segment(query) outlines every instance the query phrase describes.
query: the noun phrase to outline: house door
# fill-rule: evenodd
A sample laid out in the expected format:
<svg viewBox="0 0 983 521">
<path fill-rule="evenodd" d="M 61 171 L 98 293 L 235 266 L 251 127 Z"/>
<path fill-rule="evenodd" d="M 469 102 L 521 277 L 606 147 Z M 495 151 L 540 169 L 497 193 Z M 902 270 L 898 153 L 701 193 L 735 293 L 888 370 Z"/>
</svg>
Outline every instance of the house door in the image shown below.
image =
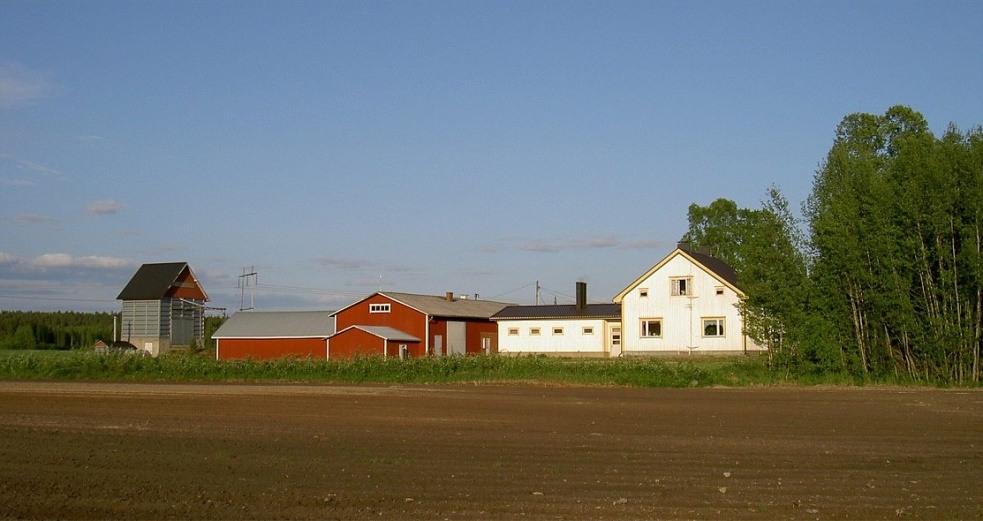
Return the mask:
<svg viewBox="0 0 983 521">
<path fill-rule="evenodd" d="M 434 335 L 434 356 L 438 357 L 443 356 L 443 335 Z"/>
<path fill-rule="evenodd" d="M 622 339 L 621 337 L 622 329 L 619 323 L 619 325 L 609 327 L 609 335 L 610 357 L 619 357 L 622 353 Z"/>
<path fill-rule="evenodd" d="M 482 354 L 490 355 L 498 353 L 497 338 L 497 333 L 480 333 Z"/>
</svg>

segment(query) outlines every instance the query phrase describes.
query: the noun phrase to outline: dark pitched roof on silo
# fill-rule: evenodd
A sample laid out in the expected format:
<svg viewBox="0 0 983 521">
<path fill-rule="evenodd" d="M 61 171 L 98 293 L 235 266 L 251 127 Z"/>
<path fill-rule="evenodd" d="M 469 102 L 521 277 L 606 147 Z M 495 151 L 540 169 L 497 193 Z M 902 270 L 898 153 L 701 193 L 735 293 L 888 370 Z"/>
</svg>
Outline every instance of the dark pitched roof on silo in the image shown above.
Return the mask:
<svg viewBox="0 0 983 521">
<path fill-rule="evenodd" d="M 165 263 L 145 264 L 141 266 L 118 296 L 116 300 L 158 300 L 163 298 L 186 269 L 190 269 L 186 262 L 174 262 L 172 263 Z"/>
</svg>

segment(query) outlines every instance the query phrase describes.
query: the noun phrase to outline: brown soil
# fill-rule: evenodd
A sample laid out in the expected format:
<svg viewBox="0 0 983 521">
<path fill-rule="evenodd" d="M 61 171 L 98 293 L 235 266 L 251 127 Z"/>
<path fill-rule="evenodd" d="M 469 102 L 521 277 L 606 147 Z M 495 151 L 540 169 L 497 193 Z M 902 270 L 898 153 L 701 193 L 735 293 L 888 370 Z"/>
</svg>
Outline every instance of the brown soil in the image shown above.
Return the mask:
<svg viewBox="0 0 983 521">
<path fill-rule="evenodd" d="M 49 383 L 0 381 L 0 518 L 129 519 L 909 519 L 983 519 L 983 391 L 886 389 L 646 389 L 515 386 L 356 386 Z"/>
</svg>

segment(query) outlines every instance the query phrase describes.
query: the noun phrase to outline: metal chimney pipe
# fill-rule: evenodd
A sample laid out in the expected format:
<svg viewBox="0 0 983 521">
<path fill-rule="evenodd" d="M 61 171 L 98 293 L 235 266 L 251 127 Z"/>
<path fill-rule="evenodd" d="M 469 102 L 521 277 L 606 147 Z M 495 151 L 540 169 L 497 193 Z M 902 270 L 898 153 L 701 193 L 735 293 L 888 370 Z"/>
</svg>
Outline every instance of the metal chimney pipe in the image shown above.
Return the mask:
<svg viewBox="0 0 983 521">
<path fill-rule="evenodd" d="M 576 310 L 584 310 L 586 306 L 587 300 L 587 282 L 576 282 Z"/>
</svg>

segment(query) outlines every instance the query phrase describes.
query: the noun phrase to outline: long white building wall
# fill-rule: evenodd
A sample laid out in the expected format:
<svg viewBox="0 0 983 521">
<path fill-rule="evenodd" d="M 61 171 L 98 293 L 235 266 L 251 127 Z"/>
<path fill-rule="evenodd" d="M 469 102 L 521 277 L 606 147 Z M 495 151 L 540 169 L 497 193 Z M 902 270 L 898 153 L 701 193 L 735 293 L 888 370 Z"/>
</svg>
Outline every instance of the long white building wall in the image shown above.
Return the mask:
<svg viewBox="0 0 983 521">
<path fill-rule="evenodd" d="M 636 352 L 740 352 L 751 345 L 745 343 L 741 318 L 737 308 L 739 297 L 734 290 L 681 255 L 677 255 L 631 290 L 622 300 L 623 332 L 624 353 L 629 354 Z M 661 336 L 654 337 L 642 335 L 642 320 L 661 320 Z M 723 319 L 723 336 L 706 336 L 704 319 Z M 682 277 L 688 280 L 686 295 L 674 296 L 671 280 Z"/>
<path fill-rule="evenodd" d="M 515 354 L 565 354 L 606 355 L 609 333 L 606 320 L 600 319 L 525 319 L 523 320 L 498 320 L 498 353 Z M 555 334 L 554 328 L 562 328 L 562 334 Z M 590 334 L 585 334 L 585 328 L 589 328 Z M 538 335 L 533 332 L 538 328 Z"/>
</svg>

